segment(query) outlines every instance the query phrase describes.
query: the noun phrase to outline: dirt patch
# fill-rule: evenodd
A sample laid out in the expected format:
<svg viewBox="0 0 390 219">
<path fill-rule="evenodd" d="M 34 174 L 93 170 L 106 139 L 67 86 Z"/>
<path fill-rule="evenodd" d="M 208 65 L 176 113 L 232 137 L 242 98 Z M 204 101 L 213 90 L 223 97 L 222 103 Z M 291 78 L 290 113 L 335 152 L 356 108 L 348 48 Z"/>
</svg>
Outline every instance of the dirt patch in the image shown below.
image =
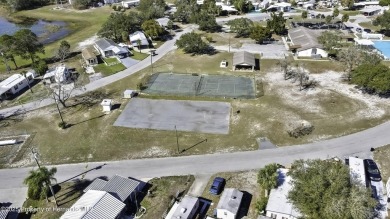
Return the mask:
<svg viewBox="0 0 390 219">
<path fill-rule="evenodd" d="M 87 47 L 92 45 L 98 40 L 98 36 L 96 35 L 95 35 L 91 37 L 86 39 L 83 41 L 79 42 L 77 48 L 76 46 L 76 50 L 81 50 Z"/>
</svg>

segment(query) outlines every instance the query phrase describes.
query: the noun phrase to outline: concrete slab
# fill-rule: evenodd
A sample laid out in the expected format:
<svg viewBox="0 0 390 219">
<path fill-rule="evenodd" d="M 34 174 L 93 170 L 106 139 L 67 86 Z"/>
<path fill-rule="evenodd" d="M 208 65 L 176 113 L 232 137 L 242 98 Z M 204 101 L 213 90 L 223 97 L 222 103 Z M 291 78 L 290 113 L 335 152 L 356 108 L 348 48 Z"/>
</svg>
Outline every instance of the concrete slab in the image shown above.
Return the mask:
<svg viewBox="0 0 390 219">
<path fill-rule="evenodd" d="M 202 196 L 203 191 L 205 190 L 208 182 L 210 180 L 211 174 L 203 174 L 199 175 L 195 175 L 195 179 L 188 192 L 188 194 L 194 196 L 194 197 L 198 197 Z"/>
<path fill-rule="evenodd" d="M 131 58 L 129 57 L 125 57 L 127 58 L 120 59 L 120 60 L 125 67 L 128 68 L 138 63 L 140 61 Z"/>
<path fill-rule="evenodd" d="M 120 126 L 132 128 L 138 128 L 164 130 L 175 130 L 175 125 L 177 130 L 185 131 L 220 134 L 229 134 L 230 111 L 231 107 L 229 103 L 206 101 L 186 101 L 164 100 L 156 100 L 137 98 L 133 98 L 127 105 L 121 114 L 115 122 L 113 126 Z"/>
</svg>

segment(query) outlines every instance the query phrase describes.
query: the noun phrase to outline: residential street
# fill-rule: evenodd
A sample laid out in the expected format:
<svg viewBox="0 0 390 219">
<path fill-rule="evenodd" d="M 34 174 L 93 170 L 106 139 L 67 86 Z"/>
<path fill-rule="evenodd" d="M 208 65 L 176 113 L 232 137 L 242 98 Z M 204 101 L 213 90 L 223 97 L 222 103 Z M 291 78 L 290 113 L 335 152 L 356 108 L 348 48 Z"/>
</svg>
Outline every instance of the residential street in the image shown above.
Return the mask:
<svg viewBox="0 0 390 219">
<path fill-rule="evenodd" d="M 298 145 L 273 149 L 230 153 L 189 156 L 144 159 L 88 163 L 88 169 L 92 169 L 101 165 L 100 169 L 92 170 L 85 175 L 85 178 L 90 179 L 101 176 L 106 176 L 110 177 L 117 174 L 127 177 L 144 178 L 148 178 L 164 176 L 190 174 L 210 174 L 219 172 L 247 170 L 260 168 L 267 164 L 275 162 L 280 164 L 287 165 L 296 159 L 322 158 L 323 159 L 337 156 L 341 158 L 363 152 L 369 152 L 371 147 L 378 147 L 390 143 L 390 121 L 370 129 L 350 135 L 328 140 L 302 145 Z M 5 169 L 0 169 L 0 189 L 7 189 L 24 187 L 23 180 L 32 168 Z M 55 166 L 59 169 L 55 177 L 56 177 L 59 183 L 63 181 L 74 177 L 86 171 L 86 163 L 68 164 Z M 5 195 L 1 190 L 0 194 Z"/>
</svg>

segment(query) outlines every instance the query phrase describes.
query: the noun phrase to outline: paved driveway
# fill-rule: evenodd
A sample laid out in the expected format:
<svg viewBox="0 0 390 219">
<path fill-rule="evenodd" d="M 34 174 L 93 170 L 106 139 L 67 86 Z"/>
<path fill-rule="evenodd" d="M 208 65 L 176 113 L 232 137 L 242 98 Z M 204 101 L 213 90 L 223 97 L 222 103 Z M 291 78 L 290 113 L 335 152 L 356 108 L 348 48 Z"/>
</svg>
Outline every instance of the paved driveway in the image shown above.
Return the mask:
<svg viewBox="0 0 390 219">
<path fill-rule="evenodd" d="M 129 57 L 125 57 L 127 58 L 120 59 L 123 65 L 127 68 L 128 68 L 138 63 L 139 61 L 140 60 L 136 60 Z"/>
</svg>

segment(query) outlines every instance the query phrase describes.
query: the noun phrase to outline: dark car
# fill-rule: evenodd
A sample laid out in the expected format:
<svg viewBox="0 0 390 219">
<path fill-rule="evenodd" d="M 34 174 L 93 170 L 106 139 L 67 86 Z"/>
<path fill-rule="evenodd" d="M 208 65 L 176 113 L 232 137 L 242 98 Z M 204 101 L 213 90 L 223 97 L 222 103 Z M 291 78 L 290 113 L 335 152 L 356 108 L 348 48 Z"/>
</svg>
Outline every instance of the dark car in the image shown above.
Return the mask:
<svg viewBox="0 0 390 219">
<path fill-rule="evenodd" d="M 373 32 L 370 30 L 372 29 L 364 29 L 364 32 L 369 33 Z"/>
<path fill-rule="evenodd" d="M 212 194 L 216 195 L 220 194 L 220 193 L 222 190 L 225 183 L 225 179 L 220 177 L 216 177 L 213 181 L 213 182 L 209 191 Z"/>
<path fill-rule="evenodd" d="M 381 175 L 379 169 L 374 161 L 370 159 L 366 159 L 364 160 L 365 166 L 365 168 L 368 174 L 368 177 L 373 181 L 380 181 L 382 180 Z"/>
</svg>

